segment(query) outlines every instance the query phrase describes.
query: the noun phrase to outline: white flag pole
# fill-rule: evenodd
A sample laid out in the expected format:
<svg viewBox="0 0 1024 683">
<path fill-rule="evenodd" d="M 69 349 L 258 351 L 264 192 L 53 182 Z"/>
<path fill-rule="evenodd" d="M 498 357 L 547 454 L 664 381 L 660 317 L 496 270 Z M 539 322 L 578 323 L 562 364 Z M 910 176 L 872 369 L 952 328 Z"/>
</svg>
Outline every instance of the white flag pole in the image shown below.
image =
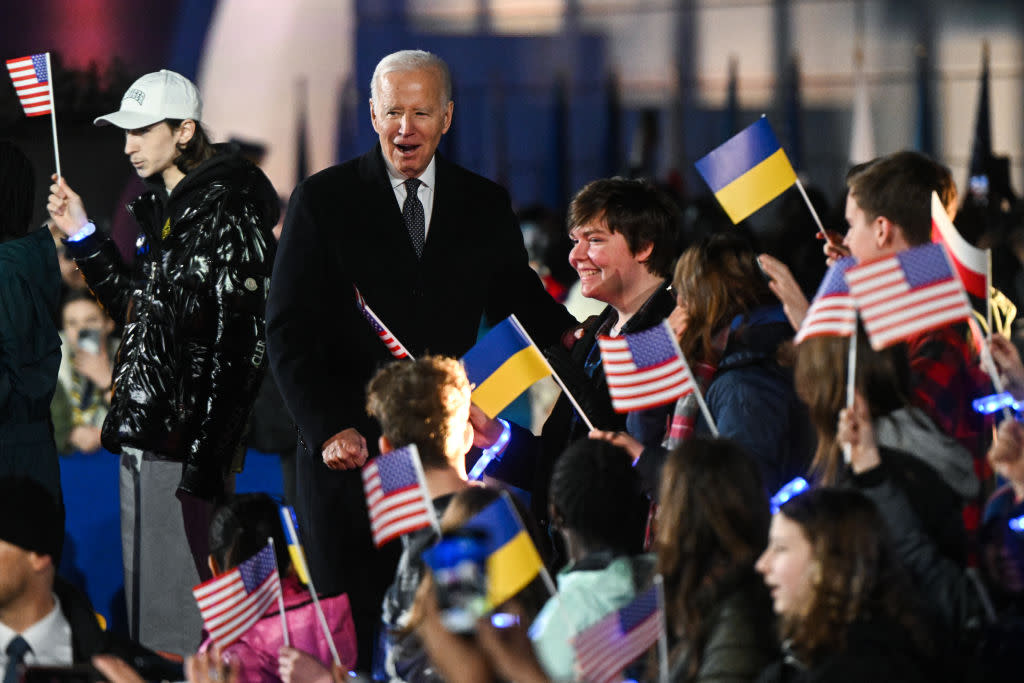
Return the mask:
<svg viewBox="0 0 1024 683">
<path fill-rule="evenodd" d="M 412 458 L 422 497 L 427 510 L 431 525 L 439 537 L 441 536 L 441 531 L 437 517 L 435 508 L 429 494 L 426 483 L 425 475 L 419 455 L 418 450 L 415 444 L 410 444 L 406 447 L 410 450 L 414 457 Z"/>
<path fill-rule="evenodd" d="M 857 319 L 855 316 L 855 321 L 853 334 L 849 337 L 848 362 L 846 396 L 846 406 L 848 410 L 853 410 L 855 398 L 856 382 L 856 367 L 857 351 L 858 329 Z M 848 443 L 843 443 L 843 455 L 845 464 L 849 465 L 852 458 L 852 446 Z"/>
<path fill-rule="evenodd" d="M 309 569 L 305 562 L 304 553 L 293 553 L 293 561 L 303 564 L 302 571 L 298 572 L 308 578 L 307 588 L 313 602 L 317 616 L 332 656 L 335 665 L 341 666 L 341 662 L 328 624 L 317 595 Z M 295 539 L 296 545 L 299 545 L 299 537 L 290 515 L 282 515 L 282 519 L 291 532 L 290 537 Z"/>
<path fill-rule="evenodd" d="M 669 669 L 668 654 L 667 631 L 667 617 L 665 607 L 665 601 L 663 579 L 662 574 L 656 574 L 653 581 L 656 588 L 657 603 L 660 614 L 660 624 L 658 644 L 659 666 L 659 683 L 669 683 Z"/>
<path fill-rule="evenodd" d="M 277 599 L 282 629 L 283 639 L 283 643 L 285 647 L 290 647 L 290 642 L 285 607 L 283 599 L 283 589 L 281 585 L 281 574 L 280 567 L 278 564 L 278 590 Z M 272 536 L 268 536 L 268 542 L 274 554 L 275 564 L 277 564 L 276 547 Z"/>
<path fill-rule="evenodd" d="M 825 240 L 831 244 L 832 240 L 827 233 L 819 216 L 812 204 L 799 178 L 796 178 L 795 183 L 819 229 L 820 233 Z"/>
<path fill-rule="evenodd" d="M 547 367 L 551 372 L 552 377 L 556 381 L 579 415 L 590 431 L 594 431 L 595 427 L 572 394 L 544 356 L 542 352 L 540 355 Z M 540 351 L 538 347 L 513 314 L 510 318 L 515 326 L 529 342 L 529 343 Z"/>
<path fill-rule="evenodd" d="M 54 148 L 56 171 L 59 182 L 62 177 L 61 164 L 60 166 L 56 119 L 56 104 L 53 89 L 53 84 L 54 76 L 51 65 L 50 53 L 46 51 L 45 55 L 50 103 L 51 110 L 50 114 Z"/>
<path fill-rule="evenodd" d="M 673 332 L 666 318 L 662 323 L 668 330 L 670 338 L 688 374 L 693 382 L 694 390 L 693 392 L 704 417 L 715 439 L 719 437 L 719 432 L 716 424 L 703 397 L 696 375 L 692 371 L 686 358 L 679 345 L 674 332 Z"/>
</svg>

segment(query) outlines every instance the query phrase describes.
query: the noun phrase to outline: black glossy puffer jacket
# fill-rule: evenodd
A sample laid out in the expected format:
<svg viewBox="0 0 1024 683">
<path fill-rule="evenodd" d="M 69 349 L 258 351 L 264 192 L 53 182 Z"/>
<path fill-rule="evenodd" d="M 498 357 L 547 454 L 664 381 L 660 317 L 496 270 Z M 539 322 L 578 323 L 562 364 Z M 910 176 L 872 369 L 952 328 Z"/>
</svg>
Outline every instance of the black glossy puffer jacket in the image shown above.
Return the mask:
<svg viewBox="0 0 1024 683">
<path fill-rule="evenodd" d="M 185 462 L 180 489 L 209 500 L 219 495 L 240 443 L 265 367 L 264 309 L 276 244 L 271 231 L 279 215 L 278 198 L 266 175 L 231 149 L 218 145 L 218 154 L 189 172 L 168 197 L 162 187 L 146 192 L 127 206 L 141 226 L 134 269 L 125 268 L 112 241 L 95 234 L 68 246 L 88 283 L 112 317 L 126 322 L 115 371 L 112 404 L 102 430 L 102 444 L 115 454 L 128 445 Z"/>
</svg>

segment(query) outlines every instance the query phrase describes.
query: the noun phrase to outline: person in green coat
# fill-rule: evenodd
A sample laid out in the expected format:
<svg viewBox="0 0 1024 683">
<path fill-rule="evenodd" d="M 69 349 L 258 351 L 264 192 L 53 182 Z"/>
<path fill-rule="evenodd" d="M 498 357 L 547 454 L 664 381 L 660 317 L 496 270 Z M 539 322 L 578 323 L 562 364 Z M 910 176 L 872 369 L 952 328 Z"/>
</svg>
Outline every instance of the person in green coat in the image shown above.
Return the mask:
<svg viewBox="0 0 1024 683">
<path fill-rule="evenodd" d="M 58 329 L 60 276 L 55 247 L 49 232 L 44 229 L 29 232 L 35 188 L 33 169 L 27 157 L 10 142 L 0 140 L 0 474 L 28 476 L 40 482 L 58 501 L 62 500 L 58 460 L 50 414 L 50 405 L 54 394 L 61 355 Z"/>
</svg>

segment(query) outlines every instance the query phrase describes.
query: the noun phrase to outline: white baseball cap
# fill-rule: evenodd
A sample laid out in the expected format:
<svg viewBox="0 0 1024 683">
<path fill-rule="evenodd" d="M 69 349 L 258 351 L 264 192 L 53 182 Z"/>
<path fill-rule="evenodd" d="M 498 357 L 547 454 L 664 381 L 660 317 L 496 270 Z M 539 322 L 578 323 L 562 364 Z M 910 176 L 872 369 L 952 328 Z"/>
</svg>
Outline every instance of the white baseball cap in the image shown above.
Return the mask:
<svg viewBox="0 0 1024 683">
<path fill-rule="evenodd" d="M 109 124 L 128 130 L 142 128 L 167 119 L 191 119 L 197 122 L 201 120 L 202 100 L 196 87 L 190 80 L 175 72 L 166 69 L 143 76 L 134 82 L 124 95 L 119 110 L 110 114 L 96 118 L 94 124 L 100 126 Z"/>
</svg>

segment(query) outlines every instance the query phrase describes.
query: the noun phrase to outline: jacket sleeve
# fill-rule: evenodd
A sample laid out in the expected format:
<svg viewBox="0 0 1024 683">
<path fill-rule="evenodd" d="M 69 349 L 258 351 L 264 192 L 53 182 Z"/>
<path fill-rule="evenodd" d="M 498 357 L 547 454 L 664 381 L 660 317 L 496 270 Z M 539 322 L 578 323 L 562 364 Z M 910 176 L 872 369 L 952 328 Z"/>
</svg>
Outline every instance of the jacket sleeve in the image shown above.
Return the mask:
<svg viewBox="0 0 1024 683">
<path fill-rule="evenodd" d="M 180 489 L 208 500 L 222 493 L 224 480 L 243 434 L 256 393 L 266 367 L 264 312 L 275 246 L 270 230 L 258 208 L 238 194 L 229 193 L 217 208 L 211 232 L 219 241 L 211 246 L 211 269 L 199 292 L 184 294 L 186 302 L 191 295 L 197 299 L 195 309 L 185 302 L 179 326 L 182 358 L 187 368 L 185 381 L 191 383 L 181 394 L 184 405 L 185 464 Z"/>
<path fill-rule="evenodd" d="M 893 481 L 891 477 L 885 477 L 875 485 L 860 487 L 861 491 L 875 503 L 886 522 L 896 552 L 916 585 L 920 587 L 921 593 L 942 625 L 960 641 L 965 637 L 967 629 L 976 628 L 983 620 L 987 596 L 983 594 L 984 589 L 965 569 L 940 553 L 925 533 L 906 495 Z"/>
<path fill-rule="evenodd" d="M 133 282 L 130 269 L 125 265 L 114 242 L 107 236 L 95 233 L 79 241 L 65 241 L 68 251 L 81 271 L 89 287 L 112 319 L 120 322 L 126 319 L 128 303 L 133 289 Z"/>
</svg>

